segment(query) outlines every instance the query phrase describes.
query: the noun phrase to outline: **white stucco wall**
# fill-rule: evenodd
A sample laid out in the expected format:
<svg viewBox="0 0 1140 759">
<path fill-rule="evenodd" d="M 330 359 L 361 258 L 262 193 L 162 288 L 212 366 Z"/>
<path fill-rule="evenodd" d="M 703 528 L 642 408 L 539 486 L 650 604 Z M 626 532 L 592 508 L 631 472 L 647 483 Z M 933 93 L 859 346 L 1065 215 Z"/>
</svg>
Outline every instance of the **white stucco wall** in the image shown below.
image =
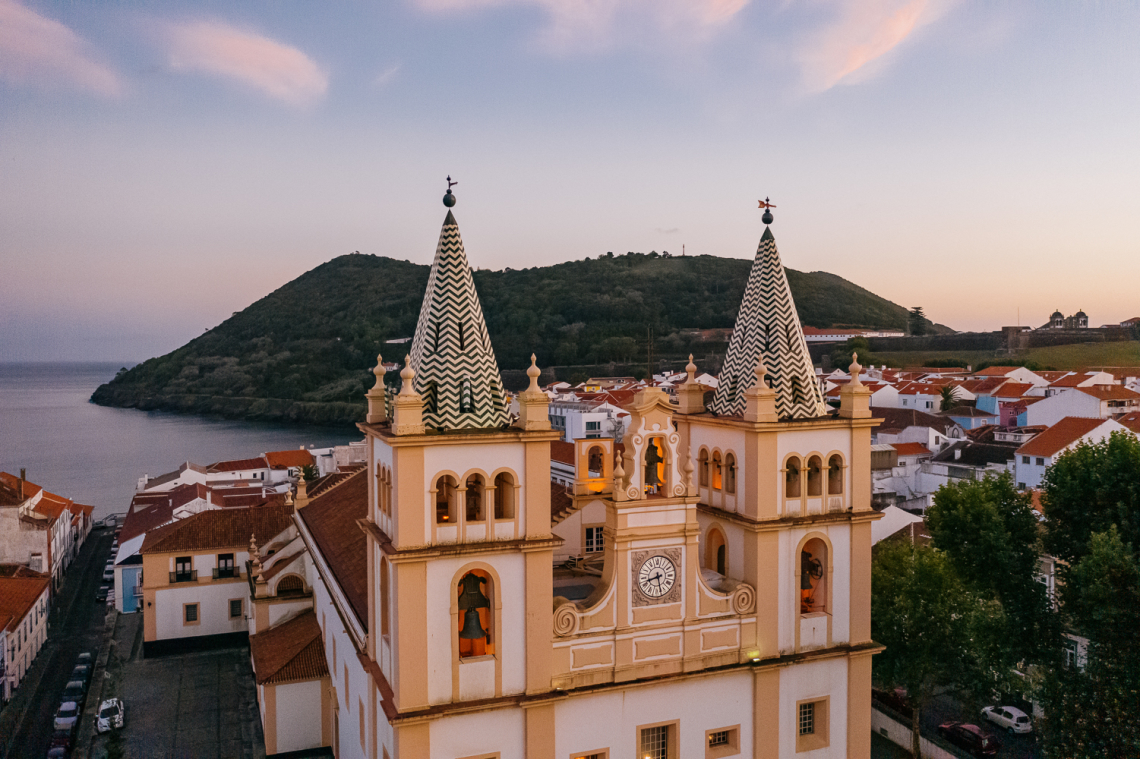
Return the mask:
<svg viewBox="0 0 1140 759">
<path fill-rule="evenodd" d="M 780 670 L 780 719 L 779 756 L 800 759 L 845 759 L 847 755 L 847 685 L 848 663 L 846 657 L 800 664 Z M 830 741 L 828 747 L 796 753 L 797 703 L 802 700 L 829 697 L 828 717 Z"/>
<path fill-rule="evenodd" d="M 180 583 L 155 591 L 155 607 L 156 635 L 158 640 L 194 637 L 248 631 L 246 616 L 249 612 L 248 584 L 243 580 L 239 580 L 205 583 Z M 183 604 L 199 603 L 199 623 L 188 625 L 183 622 Z M 243 616 L 231 620 L 229 616 L 229 600 L 243 598 Z"/>
<path fill-rule="evenodd" d="M 321 682 L 318 680 L 276 685 L 276 720 L 277 752 L 282 753 L 321 746 Z"/>
</svg>

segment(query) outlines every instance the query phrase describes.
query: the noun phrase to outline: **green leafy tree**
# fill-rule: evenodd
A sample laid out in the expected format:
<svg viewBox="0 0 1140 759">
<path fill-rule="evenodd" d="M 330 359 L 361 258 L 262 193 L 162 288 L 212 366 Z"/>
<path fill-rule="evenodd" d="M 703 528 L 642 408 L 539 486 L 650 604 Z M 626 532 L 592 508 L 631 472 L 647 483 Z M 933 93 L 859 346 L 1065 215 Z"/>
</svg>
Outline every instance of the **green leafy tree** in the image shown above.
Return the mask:
<svg viewBox="0 0 1140 759">
<path fill-rule="evenodd" d="M 1044 548 L 1052 555 L 1072 567 L 1087 553 L 1089 541 L 1094 533 L 1107 531 L 1115 524 L 1123 542 L 1133 546 L 1140 546 L 1140 440 L 1128 433 L 1116 432 L 1105 441 L 1092 444 L 1082 443 L 1065 453 L 1047 470 L 1043 483 L 1042 502 L 1049 521 Z"/>
<path fill-rule="evenodd" d="M 913 755 L 919 756 L 921 714 L 939 685 L 962 682 L 977 671 L 978 649 L 972 641 L 979 629 L 978 619 L 982 605 L 959 579 L 945 553 L 932 548 L 900 541 L 880 544 L 872 563 L 872 637 L 886 648 L 874 658 L 874 678 L 884 686 L 905 688 L 912 707 Z"/>
<path fill-rule="evenodd" d="M 1060 633 L 1045 587 L 1036 580 L 1041 553 L 1040 525 L 1029 494 L 1017 492 L 1009 473 L 988 477 L 980 481 L 961 481 L 944 486 L 935 495 L 933 504 L 927 512 L 927 524 L 934 546 L 945 553 L 958 576 L 979 596 L 1000 603 L 1006 628 L 1000 632 L 1001 646 L 995 652 L 995 666 L 1002 666 L 1011 671 L 1020 664 L 1035 664 L 1051 661 L 1059 645 Z"/>
<path fill-rule="evenodd" d="M 318 479 L 319 475 L 319 470 L 315 465 L 310 464 L 308 465 L 304 465 L 301 470 L 301 475 L 307 483 Z"/>
<path fill-rule="evenodd" d="M 940 393 L 941 397 L 940 404 L 940 410 L 944 412 L 949 411 L 957 405 L 957 388 L 947 385 L 941 388 Z"/>
<path fill-rule="evenodd" d="M 1051 672 L 1042 691 L 1047 718 L 1043 730 L 1044 748 L 1048 757 L 1140 757 L 1140 642 L 1136 641 L 1140 624 L 1140 567 L 1132 547 L 1123 541 L 1115 525 L 1107 531 L 1090 534 L 1085 556 L 1065 574 L 1060 593 L 1063 611 L 1077 631 L 1089 638 L 1086 667 L 1060 666 Z"/>
<path fill-rule="evenodd" d="M 922 306 L 917 306 L 910 309 L 908 317 L 908 325 L 911 336 L 925 336 L 928 332 L 929 322 L 925 316 Z"/>
</svg>

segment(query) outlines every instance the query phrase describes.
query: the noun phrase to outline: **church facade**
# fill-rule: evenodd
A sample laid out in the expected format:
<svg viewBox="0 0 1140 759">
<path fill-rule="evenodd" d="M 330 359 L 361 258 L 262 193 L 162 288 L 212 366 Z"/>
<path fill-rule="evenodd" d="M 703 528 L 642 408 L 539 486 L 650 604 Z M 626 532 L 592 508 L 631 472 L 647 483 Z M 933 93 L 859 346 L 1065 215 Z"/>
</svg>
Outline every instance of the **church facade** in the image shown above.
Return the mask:
<svg viewBox="0 0 1140 759">
<path fill-rule="evenodd" d="M 447 212 L 412 346 L 396 395 L 386 391 L 381 363 L 367 403 L 367 466 L 315 496 L 298 497 L 296 529 L 285 538 L 305 548 L 288 556 L 312 598 L 305 652 L 321 649 L 325 661 L 301 666 L 269 650 L 275 632 L 266 611 L 253 638 L 254 657 L 317 682 L 306 701 L 261 698 L 269 754 L 326 744 L 339 757 L 674 759 L 682 757 L 869 757 L 871 657 L 879 648 L 870 638 L 871 491 L 869 393 L 854 375 L 835 414 L 823 403 L 771 229 L 764 230 L 715 396 L 707 400 L 692 364 L 675 400 L 653 387 L 640 392 L 628 409 L 632 419 L 621 446 L 607 438 L 575 441 L 575 479 L 568 491 L 551 485 L 551 426 L 536 367 L 512 417 L 455 218 Z M 566 542 L 602 549 L 555 566 L 554 552 Z M 281 737 L 308 715 L 309 737 Z M 287 681 L 258 673 L 259 694 Z"/>
</svg>

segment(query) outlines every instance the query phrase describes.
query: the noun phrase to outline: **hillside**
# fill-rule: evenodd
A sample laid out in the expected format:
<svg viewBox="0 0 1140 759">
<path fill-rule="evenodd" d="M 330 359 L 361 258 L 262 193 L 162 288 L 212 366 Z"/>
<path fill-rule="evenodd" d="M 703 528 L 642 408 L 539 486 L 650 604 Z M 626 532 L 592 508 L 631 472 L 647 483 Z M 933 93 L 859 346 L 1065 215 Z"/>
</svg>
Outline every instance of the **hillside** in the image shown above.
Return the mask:
<svg viewBox="0 0 1140 759">
<path fill-rule="evenodd" d="M 363 417 L 362 401 L 378 351 L 388 360 L 401 360 L 408 346 L 385 346 L 384 341 L 412 336 L 430 267 L 381 257 L 354 254 L 342 256 L 309 271 L 171 353 L 139 364 L 96 390 L 91 401 L 102 405 L 173 410 L 252 419 L 275 419 L 322 423 L 352 422 Z M 654 357 L 665 358 L 724 352 L 724 341 L 701 342 L 692 329 L 732 328 L 752 261 L 709 256 L 675 257 L 631 253 L 519 270 L 473 272 L 500 367 L 506 370 L 524 370 L 533 351 L 542 367 L 645 361 L 648 328 L 652 328 Z M 908 311 L 837 276 L 823 272 L 803 273 L 786 271 L 803 324 L 822 328 L 845 325 L 905 329 Z"/>
</svg>

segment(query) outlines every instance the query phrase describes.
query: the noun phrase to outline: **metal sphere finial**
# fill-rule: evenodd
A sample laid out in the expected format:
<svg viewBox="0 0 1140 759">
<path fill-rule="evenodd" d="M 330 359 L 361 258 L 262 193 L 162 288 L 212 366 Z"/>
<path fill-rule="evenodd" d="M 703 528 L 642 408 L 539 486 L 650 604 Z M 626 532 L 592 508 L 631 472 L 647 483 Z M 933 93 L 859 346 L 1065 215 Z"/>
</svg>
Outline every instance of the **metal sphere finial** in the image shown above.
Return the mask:
<svg viewBox="0 0 1140 759">
<path fill-rule="evenodd" d="M 767 225 L 769 225 L 773 222 L 774 218 L 770 210 L 776 207 L 770 203 L 770 199 L 766 197 L 765 200 L 759 202 L 759 207 L 766 210 L 762 216 L 762 222 Z"/>
<path fill-rule="evenodd" d="M 443 199 L 443 203 L 446 207 L 450 208 L 454 206 L 456 202 L 456 198 L 451 189 L 452 186 L 457 184 L 457 181 L 452 181 L 448 174 L 447 179 L 448 188 Z"/>
</svg>

